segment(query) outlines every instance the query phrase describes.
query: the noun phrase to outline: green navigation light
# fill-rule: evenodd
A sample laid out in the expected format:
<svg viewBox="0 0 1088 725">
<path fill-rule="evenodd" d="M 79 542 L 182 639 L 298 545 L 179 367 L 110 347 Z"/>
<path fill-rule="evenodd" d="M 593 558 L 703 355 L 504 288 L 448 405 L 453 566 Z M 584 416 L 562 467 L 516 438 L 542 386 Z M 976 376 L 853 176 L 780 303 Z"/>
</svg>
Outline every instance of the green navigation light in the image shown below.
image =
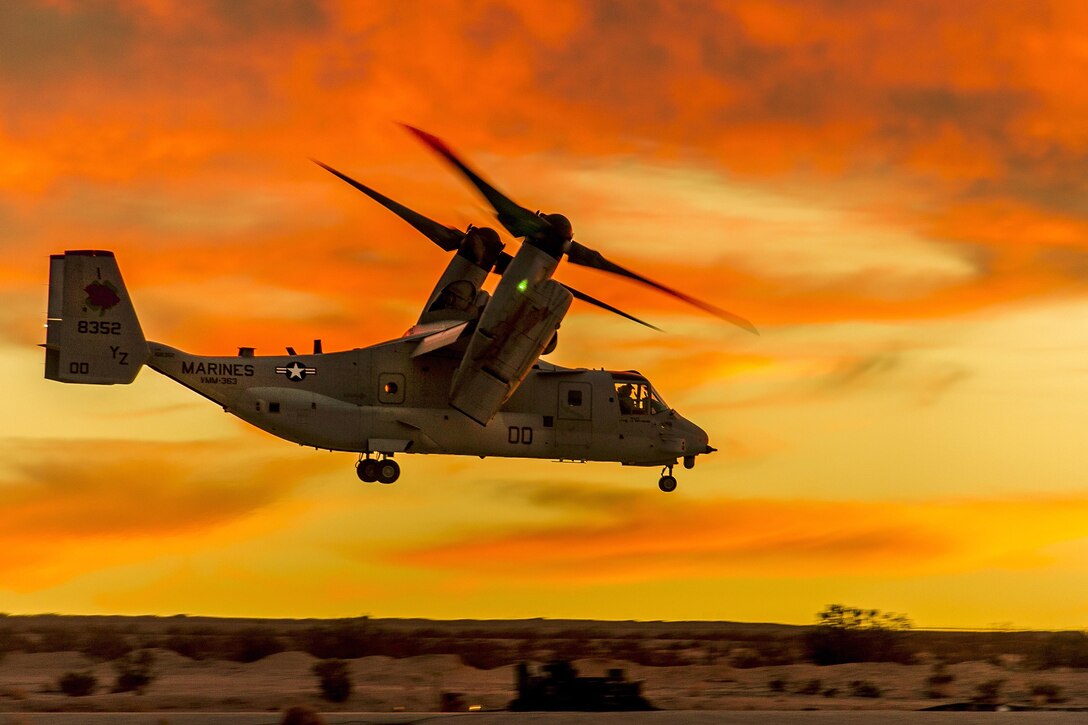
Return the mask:
<svg viewBox="0 0 1088 725">
<path fill-rule="evenodd" d="M 518 283 L 516 288 L 520 292 L 524 293 L 527 289 L 528 283 L 527 279 L 523 279 Z"/>
</svg>

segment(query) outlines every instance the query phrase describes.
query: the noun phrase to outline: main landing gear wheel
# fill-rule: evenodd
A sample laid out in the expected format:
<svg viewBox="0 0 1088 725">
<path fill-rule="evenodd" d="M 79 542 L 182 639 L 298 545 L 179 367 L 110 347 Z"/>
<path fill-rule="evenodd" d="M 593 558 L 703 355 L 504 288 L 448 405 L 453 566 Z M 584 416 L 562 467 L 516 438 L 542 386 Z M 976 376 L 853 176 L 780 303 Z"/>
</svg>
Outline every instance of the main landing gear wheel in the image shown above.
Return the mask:
<svg viewBox="0 0 1088 725">
<path fill-rule="evenodd" d="M 377 464 L 377 480 L 383 484 L 389 484 L 393 483 L 399 478 L 400 472 L 400 467 L 393 459 L 384 459 Z"/>
<path fill-rule="evenodd" d="M 362 482 L 374 482 L 378 480 L 379 472 L 379 463 L 376 459 L 366 458 L 358 462 L 356 468 L 357 475 Z"/>
</svg>

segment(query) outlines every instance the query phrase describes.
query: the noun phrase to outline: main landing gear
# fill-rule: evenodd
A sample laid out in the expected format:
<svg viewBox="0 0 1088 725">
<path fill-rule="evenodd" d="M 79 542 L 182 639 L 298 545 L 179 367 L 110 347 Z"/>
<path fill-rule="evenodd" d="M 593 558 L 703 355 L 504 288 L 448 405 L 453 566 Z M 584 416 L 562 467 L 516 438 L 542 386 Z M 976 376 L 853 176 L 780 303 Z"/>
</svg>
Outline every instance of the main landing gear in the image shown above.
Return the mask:
<svg viewBox="0 0 1088 725">
<path fill-rule="evenodd" d="M 668 465 L 662 469 L 662 474 L 658 482 L 658 485 L 661 491 L 668 493 L 675 491 L 677 487 L 677 480 L 672 474 L 673 465 Z"/>
<path fill-rule="evenodd" d="M 400 476 L 400 466 L 390 457 L 384 455 L 379 459 L 370 458 L 368 454 L 357 462 L 356 467 L 357 476 L 364 482 L 379 482 L 383 484 L 393 484 Z"/>
</svg>

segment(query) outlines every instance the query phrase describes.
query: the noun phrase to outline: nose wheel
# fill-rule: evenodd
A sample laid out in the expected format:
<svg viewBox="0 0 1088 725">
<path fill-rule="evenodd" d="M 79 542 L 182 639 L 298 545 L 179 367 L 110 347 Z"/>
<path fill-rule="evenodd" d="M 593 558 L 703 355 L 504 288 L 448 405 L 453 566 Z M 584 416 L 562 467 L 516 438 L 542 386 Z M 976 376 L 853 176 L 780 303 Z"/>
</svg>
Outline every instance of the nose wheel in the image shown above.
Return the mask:
<svg viewBox="0 0 1088 725">
<path fill-rule="evenodd" d="M 384 457 L 380 459 L 375 459 L 368 456 L 359 460 L 356 465 L 356 472 L 359 479 L 364 482 L 379 482 L 383 484 L 391 484 L 398 480 L 400 473 L 400 466 L 392 458 Z"/>
<path fill-rule="evenodd" d="M 662 469 L 662 474 L 658 482 L 659 489 L 663 492 L 670 493 L 674 491 L 677 487 L 677 480 L 672 474 L 672 466 L 670 465 Z"/>
</svg>

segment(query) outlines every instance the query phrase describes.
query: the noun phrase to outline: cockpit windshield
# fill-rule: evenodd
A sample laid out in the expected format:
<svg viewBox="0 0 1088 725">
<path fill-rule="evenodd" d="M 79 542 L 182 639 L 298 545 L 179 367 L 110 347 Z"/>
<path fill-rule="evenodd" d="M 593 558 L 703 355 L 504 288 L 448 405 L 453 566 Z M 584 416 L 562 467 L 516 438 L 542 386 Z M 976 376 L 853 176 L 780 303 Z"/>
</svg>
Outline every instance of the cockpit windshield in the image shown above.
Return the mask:
<svg viewBox="0 0 1088 725">
<path fill-rule="evenodd" d="M 668 411 L 669 407 L 648 381 L 640 376 L 628 374 L 622 375 L 613 375 L 616 395 L 621 415 L 648 415 Z"/>
</svg>

